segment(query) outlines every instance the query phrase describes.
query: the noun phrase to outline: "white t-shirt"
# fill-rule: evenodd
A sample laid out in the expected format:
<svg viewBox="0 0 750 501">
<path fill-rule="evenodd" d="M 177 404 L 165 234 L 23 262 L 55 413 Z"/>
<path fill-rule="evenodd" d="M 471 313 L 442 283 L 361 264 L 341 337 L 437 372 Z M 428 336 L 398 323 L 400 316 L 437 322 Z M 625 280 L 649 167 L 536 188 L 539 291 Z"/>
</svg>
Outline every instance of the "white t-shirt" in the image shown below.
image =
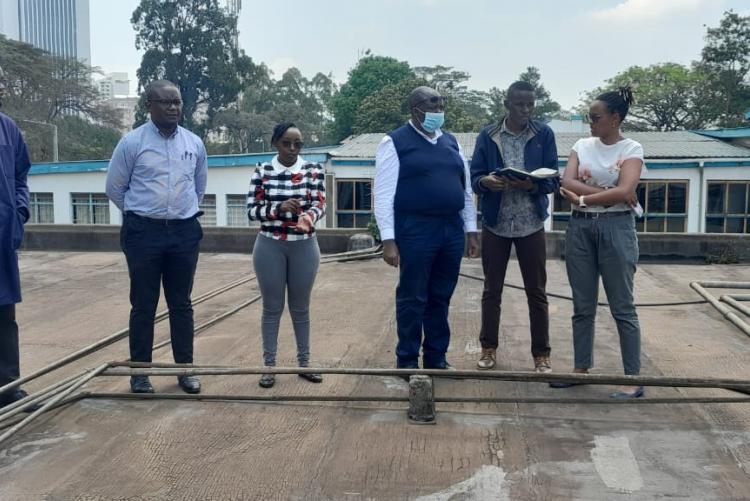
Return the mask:
<svg viewBox="0 0 750 501">
<path fill-rule="evenodd" d="M 611 188 L 617 186 L 621 166 L 626 160 L 635 158 L 641 160 L 641 177 L 646 173 L 643 149 L 640 143 L 627 138 L 611 145 L 604 144 L 598 137 L 580 138 L 571 149 L 577 153 L 579 161 L 578 172 L 578 180 L 588 185 L 604 188 Z M 577 210 L 592 212 L 633 210 L 637 213 L 640 205 L 635 210 L 626 204 L 621 203 L 611 206 L 591 206 Z"/>
</svg>

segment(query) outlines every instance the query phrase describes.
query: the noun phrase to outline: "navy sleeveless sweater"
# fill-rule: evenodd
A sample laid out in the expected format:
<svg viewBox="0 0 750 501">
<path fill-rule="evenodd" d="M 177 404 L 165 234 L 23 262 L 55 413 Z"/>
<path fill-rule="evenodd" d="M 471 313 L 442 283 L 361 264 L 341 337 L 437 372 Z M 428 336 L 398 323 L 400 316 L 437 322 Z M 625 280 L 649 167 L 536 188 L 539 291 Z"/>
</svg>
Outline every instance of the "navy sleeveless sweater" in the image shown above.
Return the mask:
<svg viewBox="0 0 750 501">
<path fill-rule="evenodd" d="M 455 216 L 465 207 L 465 175 L 464 164 L 459 153 L 458 144 L 455 138 L 447 133 L 443 133 L 434 145 L 429 142 L 416 131 L 409 123 L 388 134 L 393 140 L 399 160 L 399 174 L 394 203 L 394 213 L 409 213 L 430 216 Z"/>
</svg>

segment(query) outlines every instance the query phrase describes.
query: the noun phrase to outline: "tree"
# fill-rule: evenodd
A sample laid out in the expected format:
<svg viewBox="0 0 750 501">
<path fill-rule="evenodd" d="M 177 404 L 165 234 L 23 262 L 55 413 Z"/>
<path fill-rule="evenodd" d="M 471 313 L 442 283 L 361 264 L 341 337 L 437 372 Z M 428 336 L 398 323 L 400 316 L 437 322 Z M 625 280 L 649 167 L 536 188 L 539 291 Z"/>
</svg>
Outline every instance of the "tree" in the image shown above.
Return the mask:
<svg viewBox="0 0 750 501">
<path fill-rule="evenodd" d="M 701 61 L 695 67 L 709 76 L 709 92 L 714 98 L 720 113 L 718 125 L 726 127 L 742 125 L 744 112 L 750 107 L 750 83 L 747 79 L 750 75 L 750 15 L 742 16 L 731 10 L 725 12 L 718 27 L 707 29 L 706 44 L 702 51 Z"/>
<path fill-rule="evenodd" d="M 371 133 L 383 133 L 394 129 L 404 124 L 410 118 L 410 110 L 408 104 L 408 96 L 413 89 L 421 85 L 426 85 L 425 81 L 416 77 L 412 77 L 387 86 L 364 99 L 357 111 L 352 131 L 354 134 Z"/>
<path fill-rule="evenodd" d="M 218 0 L 141 0 L 130 20 L 136 32 L 136 48 L 145 51 L 140 67 L 137 72 L 140 90 L 150 82 L 159 79 L 166 79 L 175 83 L 182 93 L 183 105 L 182 124 L 203 137 L 211 128 L 213 120 L 217 113 L 235 102 L 240 92 L 258 73 L 253 61 L 234 45 L 234 37 L 237 27 L 237 18 L 221 7 Z M 141 105 L 136 116 L 136 126 L 146 121 L 146 109 Z"/>
<path fill-rule="evenodd" d="M 635 103 L 631 107 L 626 124 L 630 129 L 667 131 L 704 128 L 712 124 L 718 115 L 707 88 L 709 81 L 708 77 L 702 70 L 690 68 L 676 63 L 662 63 L 647 67 L 633 66 L 607 80 L 605 87 L 594 89 L 586 94 L 586 106 L 600 94 L 630 84 L 635 87 Z"/>
<path fill-rule="evenodd" d="M 108 158 L 121 135 L 115 129 L 121 125 L 118 113 L 100 102 L 91 75 L 100 71 L 78 61 L 55 57 L 38 48 L 0 36 L 0 60 L 8 80 L 6 97 L 3 103 L 3 110 L 15 120 L 23 131 L 29 148 L 32 161 L 37 162 L 53 160 L 52 139 L 52 125 L 56 125 L 58 129 L 59 160 L 74 160 Z"/>
<path fill-rule="evenodd" d="M 269 142 L 273 126 L 280 121 L 292 121 L 301 129 L 307 145 L 331 144 L 331 115 L 328 105 L 337 88 L 330 75 L 319 73 L 309 79 L 303 76 L 297 68 L 289 68 L 279 80 L 274 80 L 266 66 L 260 65 L 256 73 L 256 77 L 252 83 L 244 89 L 240 110 L 226 110 L 218 113 L 214 125 L 225 133 L 232 143 L 229 150 L 233 152 L 266 151 L 270 148 Z"/>
<path fill-rule="evenodd" d="M 541 82 L 541 75 L 539 69 L 533 66 L 529 66 L 524 73 L 520 74 L 517 80 L 527 82 L 534 87 L 536 96 L 535 108 L 532 114 L 532 118 L 543 121 L 548 121 L 560 111 L 561 107 L 557 102 L 551 99 L 551 95 Z M 504 105 L 504 102 L 507 96 L 507 89 L 501 89 L 494 87 L 489 90 L 490 112 L 493 120 L 498 121 L 506 115 L 507 111 Z"/>
<path fill-rule="evenodd" d="M 359 60 L 357 64 L 349 73 L 347 81 L 331 100 L 331 109 L 335 119 L 333 127 L 334 139 L 338 140 L 343 139 L 352 134 L 358 111 L 365 99 L 388 86 L 397 84 L 404 80 L 415 78 L 414 73 L 406 62 L 398 61 L 394 58 L 372 55 L 368 55 Z"/>
<path fill-rule="evenodd" d="M 470 78 L 470 74 L 445 66 L 413 68 L 415 76 L 385 87 L 366 98 L 357 110 L 353 131 L 357 134 L 369 132 L 386 132 L 403 124 L 410 116 L 408 97 L 411 91 L 418 86 L 426 85 L 435 89 L 448 98 L 445 113 L 446 121 L 443 129 L 455 132 L 465 132 L 478 131 L 489 122 L 487 93 L 469 89 L 463 83 Z"/>
</svg>

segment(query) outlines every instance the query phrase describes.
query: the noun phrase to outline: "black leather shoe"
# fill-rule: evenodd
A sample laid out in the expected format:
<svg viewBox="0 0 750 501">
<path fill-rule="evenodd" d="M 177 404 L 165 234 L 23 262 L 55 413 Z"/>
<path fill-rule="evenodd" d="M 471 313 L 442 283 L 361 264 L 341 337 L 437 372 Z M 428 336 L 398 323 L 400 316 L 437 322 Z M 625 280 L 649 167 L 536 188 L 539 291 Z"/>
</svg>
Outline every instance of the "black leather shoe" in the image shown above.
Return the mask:
<svg viewBox="0 0 750 501">
<path fill-rule="evenodd" d="M 28 396 L 27 392 L 19 388 L 16 388 L 12 390 L 11 389 L 10 393 L 3 395 L 0 401 L 0 408 L 10 405 L 14 403 L 27 397 Z M 30 413 L 34 412 L 43 406 L 40 402 L 26 406 L 23 410 L 25 412 Z"/>
<path fill-rule="evenodd" d="M 263 374 L 259 380 L 259 386 L 260 386 L 264 388 L 270 388 L 274 386 L 275 382 L 275 375 L 273 374 Z"/>
<path fill-rule="evenodd" d="M 307 380 L 313 383 L 322 383 L 323 378 L 321 374 L 305 373 L 301 373 L 297 375 L 299 376 L 299 377 Z"/>
<path fill-rule="evenodd" d="M 191 375 L 178 376 L 178 383 L 181 388 L 187 393 L 192 394 L 196 394 L 200 393 L 201 389 L 201 385 L 199 380 L 197 376 Z"/>
<path fill-rule="evenodd" d="M 148 376 L 141 375 L 139 376 L 131 376 L 130 384 L 132 393 L 154 393 L 154 389 L 150 381 Z"/>
</svg>

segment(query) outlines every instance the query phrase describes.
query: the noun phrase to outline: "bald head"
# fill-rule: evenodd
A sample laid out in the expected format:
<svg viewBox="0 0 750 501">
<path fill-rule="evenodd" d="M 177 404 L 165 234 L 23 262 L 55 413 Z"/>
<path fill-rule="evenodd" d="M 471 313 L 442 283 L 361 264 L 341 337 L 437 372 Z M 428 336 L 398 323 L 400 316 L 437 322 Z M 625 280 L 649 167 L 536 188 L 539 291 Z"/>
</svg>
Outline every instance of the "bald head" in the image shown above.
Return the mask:
<svg viewBox="0 0 750 501">
<path fill-rule="evenodd" d="M 165 88 L 173 88 L 178 89 L 177 85 L 172 82 L 168 80 L 157 80 L 150 83 L 145 87 L 144 92 L 147 100 L 150 100 L 156 98 L 156 94 L 161 90 Z"/>
<path fill-rule="evenodd" d="M 435 101 L 441 97 L 440 93 L 436 90 L 432 88 L 425 86 L 421 86 L 414 89 L 410 94 L 408 100 L 409 107 L 413 108 L 424 102 L 435 98 Z"/>
</svg>

